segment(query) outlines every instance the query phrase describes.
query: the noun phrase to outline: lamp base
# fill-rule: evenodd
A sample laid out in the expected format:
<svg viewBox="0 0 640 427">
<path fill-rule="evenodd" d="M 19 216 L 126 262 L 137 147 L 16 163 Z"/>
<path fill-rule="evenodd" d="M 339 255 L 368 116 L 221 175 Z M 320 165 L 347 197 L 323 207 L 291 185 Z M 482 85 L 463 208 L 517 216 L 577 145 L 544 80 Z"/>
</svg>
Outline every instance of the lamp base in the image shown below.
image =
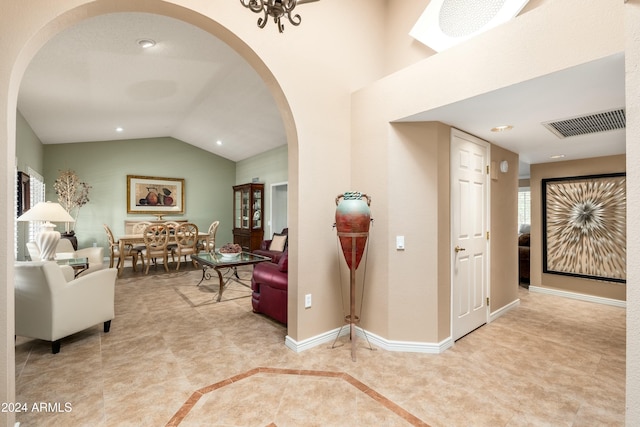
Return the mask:
<svg viewBox="0 0 640 427">
<path fill-rule="evenodd" d="M 55 225 L 49 222 L 42 225 L 43 229 L 36 237 L 36 242 L 40 250 L 41 261 L 55 260 L 57 246 L 60 239 L 60 232 L 54 230 Z"/>
</svg>

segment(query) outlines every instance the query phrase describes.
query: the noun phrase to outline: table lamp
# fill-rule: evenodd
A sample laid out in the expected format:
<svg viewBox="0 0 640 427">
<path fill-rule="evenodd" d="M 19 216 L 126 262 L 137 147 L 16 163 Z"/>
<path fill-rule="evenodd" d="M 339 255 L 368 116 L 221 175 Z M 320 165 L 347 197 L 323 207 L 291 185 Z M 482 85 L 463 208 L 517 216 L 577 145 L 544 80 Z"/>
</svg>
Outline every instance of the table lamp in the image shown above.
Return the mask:
<svg viewBox="0 0 640 427">
<path fill-rule="evenodd" d="M 42 260 L 54 260 L 56 252 L 57 245 L 60 238 L 60 232 L 55 230 L 55 225 L 51 222 L 75 222 L 74 218 L 58 203 L 48 201 L 46 202 L 40 202 L 26 212 L 17 219 L 19 221 L 45 221 L 40 231 L 36 237 L 36 243 L 40 251 Z"/>
</svg>

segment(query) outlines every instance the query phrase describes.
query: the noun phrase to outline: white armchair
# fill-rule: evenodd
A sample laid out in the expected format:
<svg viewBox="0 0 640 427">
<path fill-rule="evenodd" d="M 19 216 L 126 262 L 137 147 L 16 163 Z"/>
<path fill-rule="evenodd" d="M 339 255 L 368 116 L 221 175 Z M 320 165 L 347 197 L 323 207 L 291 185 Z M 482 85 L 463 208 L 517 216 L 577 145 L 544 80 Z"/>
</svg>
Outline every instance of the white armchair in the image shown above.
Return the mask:
<svg viewBox="0 0 640 427">
<path fill-rule="evenodd" d="M 80 273 L 79 276 L 88 274 L 90 273 L 104 268 L 104 247 L 92 247 L 75 250 L 68 239 L 60 239 L 56 249 L 56 259 L 83 258 L 88 258 L 89 268 Z M 41 261 L 40 250 L 35 241 L 27 242 L 27 248 L 32 261 Z"/>
<path fill-rule="evenodd" d="M 51 341 L 53 354 L 59 353 L 61 339 L 100 323 L 104 323 L 104 333 L 109 332 L 111 321 L 114 317 L 114 298 L 117 269 L 111 268 L 101 270 L 67 281 L 72 276 L 66 275 L 61 267 L 54 261 L 15 262 L 15 335 Z"/>
</svg>

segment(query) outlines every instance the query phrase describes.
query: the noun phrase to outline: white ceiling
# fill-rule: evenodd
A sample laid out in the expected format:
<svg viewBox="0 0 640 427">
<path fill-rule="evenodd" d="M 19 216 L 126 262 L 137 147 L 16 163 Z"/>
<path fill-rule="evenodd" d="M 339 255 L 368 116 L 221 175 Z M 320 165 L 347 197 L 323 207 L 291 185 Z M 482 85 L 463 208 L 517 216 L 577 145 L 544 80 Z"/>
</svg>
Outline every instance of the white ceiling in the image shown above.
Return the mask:
<svg viewBox="0 0 640 427">
<path fill-rule="evenodd" d="M 170 136 L 234 161 L 238 161 L 285 144 L 286 140 L 282 120 L 272 97 L 258 75 L 235 51 L 205 31 L 184 22 L 163 16 L 138 13 L 117 13 L 88 19 L 58 35 L 43 47 L 29 65 L 20 87 L 18 108 L 43 144 L 117 140 Z M 138 39 L 154 39 L 156 47 L 144 50 L 137 44 Z M 114 130 L 119 126 L 125 129 L 120 134 Z M 215 145 L 219 139 L 224 145 Z"/>
<path fill-rule="evenodd" d="M 543 163 L 612 155 L 625 153 L 625 129 L 565 138 L 561 139 L 548 130 L 543 123 L 625 107 L 624 64 L 624 54 L 618 54 L 542 77 L 518 84 L 412 116 L 403 121 L 439 121 L 460 129 L 519 154 L 521 170 L 520 176 L 527 176 L 530 164 Z M 512 125 L 512 130 L 498 133 L 492 132 L 491 128 L 502 125 Z M 559 159 L 550 159 L 556 155 L 565 155 Z"/>
<path fill-rule="evenodd" d="M 87 20 L 55 37 L 40 50 L 27 69 L 19 93 L 18 108 L 44 144 L 83 142 L 170 136 L 234 161 L 238 161 L 286 144 L 284 128 L 274 100 L 255 71 L 234 51 L 211 35 L 189 24 L 163 16 L 137 13 L 122 13 L 101 16 Z M 407 121 L 440 121 L 475 135 L 521 155 L 521 176 L 528 176 L 528 164 L 549 162 L 552 155 L 564 154 L 566 160 L 625 153 L 625 130 L 559 139 L 540 123 L 624 107 L 624 57 L 620 54 L 412 116 Z M 158 42 L 154 48 L 142 50 L 136 41 L 143 38 L 150 38 Z M 514 126 L 510 132 L 492 133 L 490 128 L 505 124 Z M 124 127 L 123 133 L 115 133 L 118 126 Z"/>
</svg>

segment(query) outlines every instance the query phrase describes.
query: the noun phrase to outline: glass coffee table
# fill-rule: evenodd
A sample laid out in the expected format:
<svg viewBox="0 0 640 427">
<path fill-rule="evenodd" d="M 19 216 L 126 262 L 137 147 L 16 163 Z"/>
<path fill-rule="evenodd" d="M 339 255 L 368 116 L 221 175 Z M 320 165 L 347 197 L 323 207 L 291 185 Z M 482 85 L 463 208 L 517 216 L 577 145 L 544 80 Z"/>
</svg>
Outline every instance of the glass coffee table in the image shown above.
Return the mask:
<svg viewBox="0 0 640 427">
<path fill-rule="evenodd" d="M 219 253 L 201 252 L 195 255 L 191 255 L 191 259 L 195 260 L 198 264 L 202 266 L 203 274 L 198 286 L 205 280 L 211 279 L 212 275 L 209 269 L 215 270 L 218 276 L 219 282 L 219 289 L 217 301 L 221 301 L 223 291 L 225 286 L 229 280 L 234 280 L 245 286 L 251 287 L 241 281 L 237 273 L 236 267 L 247 265 L 251 265 L 267 261 L 271 261 L 271 258 L 254 254 L 247 252 L 242 252 L 234 257 L 224 256 Z M 232 274 L 225 279 L 222 272 L 225 269 L 233 269 Z"/>
<path fill-rule="evenodd" d="M 64 259 L 57 259 L 56 262 L 60 265 L 67 265 L 72 267 L 74 271 L 74 277 L 77 277 L 81 273 L 89 268 L 88 258 L 68 258 Z"/>
</svg>

